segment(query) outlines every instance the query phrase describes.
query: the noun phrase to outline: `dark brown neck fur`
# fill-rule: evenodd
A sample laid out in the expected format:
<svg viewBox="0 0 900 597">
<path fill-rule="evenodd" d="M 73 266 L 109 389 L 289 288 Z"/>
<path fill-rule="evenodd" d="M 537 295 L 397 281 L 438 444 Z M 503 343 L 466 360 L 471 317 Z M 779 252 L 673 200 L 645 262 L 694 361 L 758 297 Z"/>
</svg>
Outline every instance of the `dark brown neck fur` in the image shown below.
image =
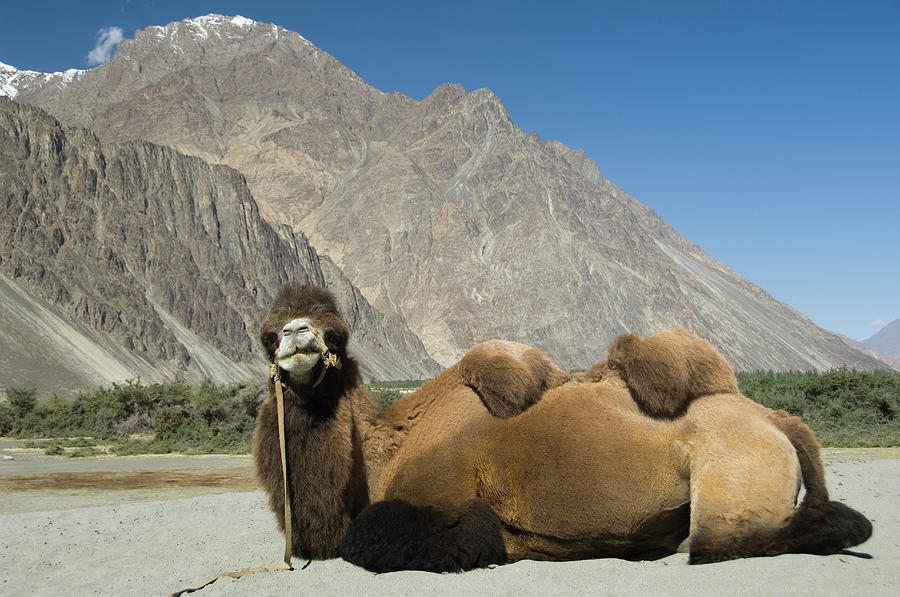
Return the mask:
<svg viewBox="0 0 900 597">
<path fill-rule="evenodd" d="M 319 559 L 336 557 L 338 544 L 353 517 L 368 504 L 367 470 L 363 455 L 362 438 L 374 415 L 375 407 L 359 375 L 356 362 L 344 355 L 342 368 L 328 371 L 322 383 L 316 389 L 300 385 L 285 375 L 285 419 L 288 480 L 292 509 L 293 554 L 298 557 Z M 272 391 L 260 408 L 254 438 L 254 454 L 259 481 L 268 494 L 280 528 L 284 530 L 284 502 L 276 406 Z"/>
</svg>

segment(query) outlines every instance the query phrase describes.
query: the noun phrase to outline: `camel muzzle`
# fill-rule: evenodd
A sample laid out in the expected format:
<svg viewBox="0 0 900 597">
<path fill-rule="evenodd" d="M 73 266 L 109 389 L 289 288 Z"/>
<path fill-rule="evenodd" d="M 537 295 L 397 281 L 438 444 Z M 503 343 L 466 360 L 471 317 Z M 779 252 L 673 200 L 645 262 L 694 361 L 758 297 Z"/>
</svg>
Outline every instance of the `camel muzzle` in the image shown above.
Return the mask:
<svg viewBox="0 0 900 597">
<path fill-rule="evenodd" d="M 341 369 L 340 357 L 330 351 L 325 341 L 322 331 L 305 318 L 297 318 L 285 324 L 282 330 L 280 342 L 275 354 L 276 363 L 281 369 L 295 374 L 304 375 L 311 371 L 321 359 L 323 365 L 318 377 L 312 385 L 313 389 L 320 385 L 330 367 Z"/>
</svg>

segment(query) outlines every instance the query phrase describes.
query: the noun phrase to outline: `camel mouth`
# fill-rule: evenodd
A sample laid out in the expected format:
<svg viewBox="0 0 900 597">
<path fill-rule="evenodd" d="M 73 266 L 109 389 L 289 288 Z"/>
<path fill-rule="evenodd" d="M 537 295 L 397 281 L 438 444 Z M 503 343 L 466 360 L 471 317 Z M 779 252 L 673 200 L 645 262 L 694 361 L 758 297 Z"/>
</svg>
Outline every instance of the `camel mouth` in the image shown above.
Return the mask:
<svg viewBox="0 0 900 597">
<path fill-rule="evenodd" d="M 275 354 L 277 365 L 283 369 L 298 374 L 304 374 L 310 371 L 319 361 L 321 357 L 319 341 L 309 320 L 305 318 L 297 318 L 285 324 L 282 329 L 281 338 Z"/>
<path fill-rule="evenodd" d="M 294 358 L 309 358 L 320 354 L 318 346 L 314 343 L 299 344 L 295 343 L 283 343 L 275 352 L 275 357 L 276 361 L 286 360 Z"/>
<path fill-rule="evenodd" d="M 284 355 L 279 355 L 277 359 L 285 359 L 300 356 L 318 355 L 319 351 L 315 348 L 310 349 L 302 350 L 297 348 L 294 352 Z"/>
<path fill-rule="evenodd" d="M 284 356 L 278 355 L 276 361 L 279 367 L 284 370 L 296 373 L 303 373 L 308 371 L 316 365 L 322 355 L 317 351 L 306 351 L 298 350 L 288 355 Z"/>
</svg>

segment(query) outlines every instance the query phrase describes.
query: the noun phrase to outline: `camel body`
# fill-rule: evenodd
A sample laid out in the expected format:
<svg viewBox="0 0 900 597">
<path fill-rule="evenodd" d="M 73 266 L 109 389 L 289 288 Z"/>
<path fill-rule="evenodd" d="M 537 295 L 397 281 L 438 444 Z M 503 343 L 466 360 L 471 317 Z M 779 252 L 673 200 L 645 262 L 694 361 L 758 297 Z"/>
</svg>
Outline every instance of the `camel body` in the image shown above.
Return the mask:
<svg viewBox="0 0 900 597">
<path fill-rule="evenodd" d="M 828 498 L 818 446 L 809 429 L 798 418 L 764 408 L 739 394 L 732 370 L 711 346 L 679 330 L 642 340 L 634 336 L 613 344 L 608 361 L 577 377 L 558 370 L 540 351 L 517 343 L 494 341 L 474 347 L 463 359 L 408 396 L 379 412 L 345 349 L 349 332 L 327 292 L 292 288 L 281 293 L 261 328 L 261 340 L 272 361 L 284 366 L 286 443 L 295 556 L 317 558 L 342 557 L 376 572 L 401 569 L 458 570 L 526 558 L 562 560 L 604 556 L 639 557 L 680 547 L 689 550 L 691 563 L 792 552 L 834 553 L 868 539 L 872 525 L 859 513 Z M 253 446 L 258 475 L 283 529 L 283 495 L 274 400 L 270 396 L 259 408 Z M 304 331 L 310 321 L 344 365 L 338 370 L 325 370 L 310 357 Z M 802 504 L 796 504 L 802 478 L 807 490 Z"/>
<path fill-rule="evenodd" d="M 489 414 L 474 390 L 460 383 L 452 367 L 415 395 L 393 405 L 380 420 L 409 420 L 408 412 L 423 413 L 372 484 L 371 501 L 397 499 L 454 513 L 472 498 L 485 499 L 502 523 L 504 545 L 510 558 L 572 559 L 605 556 L 636 556 L 659 549 L 674 551 L 690 532 L 699 532 L 702 525 L 736 537 L 781 527 L 793 511 L 801 480 L 799 461 L 789 439 L 770 420 L 763 408 L 740 395 L 718 394 L 695 399 L 682 417 L 674 420 L 649 418 L 639 410 L 624 382 L 614 379 L 593 383 L 571 383 L 549 390 L 540 401 L 519 415 L 504 419 Z M 421 403 L 434 396 L 426 410 Z M 372 439 L 381 446 L 377 431 Z"/>
</svg>

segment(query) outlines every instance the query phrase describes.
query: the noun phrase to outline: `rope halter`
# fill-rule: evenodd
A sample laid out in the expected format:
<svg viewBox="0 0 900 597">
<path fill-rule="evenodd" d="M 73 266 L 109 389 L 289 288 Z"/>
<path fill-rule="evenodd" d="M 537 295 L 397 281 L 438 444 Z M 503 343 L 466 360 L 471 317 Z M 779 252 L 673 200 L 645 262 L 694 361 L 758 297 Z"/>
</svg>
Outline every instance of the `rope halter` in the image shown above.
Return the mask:
<svg viewBox="0 0 900 597">
<path fill-rule="evenodd" d="M 337 354 L 331 352 L 325 343 L 323 335 L 320 329 L 310 325 L 310 329 L 314 336 L 322 356 L 322 369 L 317 379 L 313 384 L 313 388 L 317 387 L 323 380 L 329 367 L 337 369 L 341 369 L 341 361 Z"/>
</svg>

